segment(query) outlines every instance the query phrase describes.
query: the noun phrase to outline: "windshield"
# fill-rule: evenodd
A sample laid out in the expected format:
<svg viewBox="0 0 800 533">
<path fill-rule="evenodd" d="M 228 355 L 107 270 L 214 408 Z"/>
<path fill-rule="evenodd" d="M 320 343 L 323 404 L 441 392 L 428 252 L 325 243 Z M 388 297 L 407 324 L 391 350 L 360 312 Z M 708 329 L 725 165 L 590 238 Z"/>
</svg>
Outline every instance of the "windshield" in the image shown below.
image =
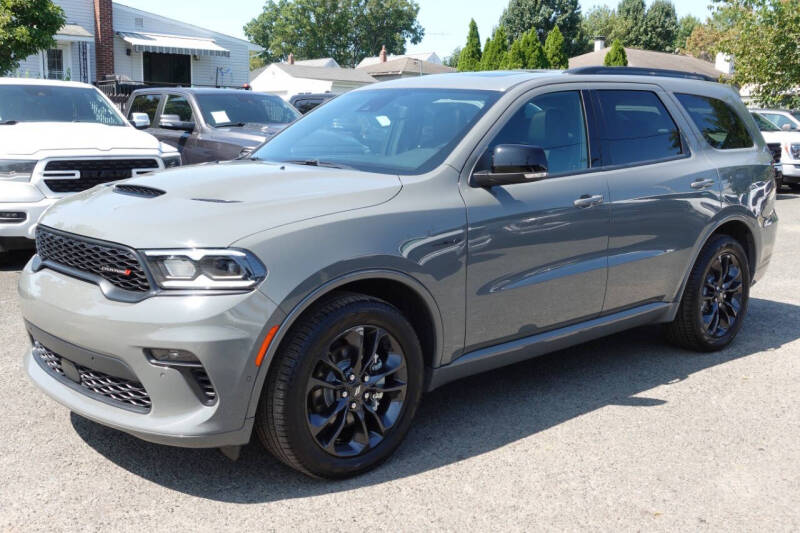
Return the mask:
<svg viewBox="0 0 800 533">
<path fill-rule="evenodd" d="M 757 113 L 751 113 L 760 131 L 781 131 L 781 129 L 776 126 L 764 117 Z"/>
<path fill-rule="evenodd" d="M 44 85 L 0 85 L 0 122 L 16 121 L 21 122 L 87 122 L 115 126 L 123 126 L 127 124 L 119 114 L 97 90 L 92 88 Z"/>
<path fill-rule="evenodd" d="M 272 95 L 233 90 L 228 93 L 219 93 L 195 94 L 196 101 L 207 124 L 216 127 L 235 125 L 243 125 L 248 123 L 265 124 L 284 124 L 292 122 L 300 116 L 297 110 L 277 96 Z"/>
<path fill-rule="evenodd" d="M 427 172 L 440 164 L 489 107 L 499 98 L 500 93 L 491 91 L 430 89 L 374 89 L 346 93 L 307 115 L 272 139 L 252 155 L 258 159 L 281 162 L 303 161 L 345 166 L 365 171 L 400 174 L 417 174 Z"/>
</svg>

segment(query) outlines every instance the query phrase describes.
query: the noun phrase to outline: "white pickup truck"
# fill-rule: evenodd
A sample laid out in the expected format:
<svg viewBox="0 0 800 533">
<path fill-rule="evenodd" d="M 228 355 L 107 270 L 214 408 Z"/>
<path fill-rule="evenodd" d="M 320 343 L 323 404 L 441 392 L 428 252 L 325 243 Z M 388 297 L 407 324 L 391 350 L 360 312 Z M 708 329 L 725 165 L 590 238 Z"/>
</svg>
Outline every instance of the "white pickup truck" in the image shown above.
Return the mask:
<svg viewBox="0 0 800 533">
<path fill-rule="evenodd" d="M 0 251 L 32 246 L 35 227 L 43 212 L 60 198 L 106 183 L 181 164 L 180 154 L 173 147 L 159 142 L 153 135 L 135 129 L 105 96 L 93 86 L 81 83 L 31 79 L 0 78 Z"/>
<path fill-rule="evenodd" d="M 750 111 L 776 161 L 776 183 L 779 191 L 784 184 L 795 190 L 800 190 L 800 131 L 779 127 L 759 112 Z"/>
</svg>

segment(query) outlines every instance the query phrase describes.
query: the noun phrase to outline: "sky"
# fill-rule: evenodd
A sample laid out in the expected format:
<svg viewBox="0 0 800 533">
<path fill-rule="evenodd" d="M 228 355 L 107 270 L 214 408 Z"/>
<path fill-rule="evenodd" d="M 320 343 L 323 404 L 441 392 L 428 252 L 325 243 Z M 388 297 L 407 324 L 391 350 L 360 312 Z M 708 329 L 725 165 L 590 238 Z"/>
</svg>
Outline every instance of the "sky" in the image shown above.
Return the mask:
<svg viewBox="0 0 800 533">
<path fill-rule="evenodd" d="M 504 0 L 416 0 L 420 6 L 419 20 L 425 31 L 425 36 L 421 43 L 408 46 L 408 52 L 436 52 L 442 59 L 450 54 L 453 49 L 465 43 L 470 18 L 475 18 L 483 42 L 491 33 L 508 2 Z M 238 37 L 245 38 L 241 27 L 262 11 L 265 0 L 118 0 L 119 3 Z M 691 14 L 704 21 L 709 12 L 704 0 L 673 0 L 679 17 Z M 605 5 L 616 7 L 617 1 L 586 0 L 581 2 L 582 11 L 586 12 L 594 6 Z M 653 0 L 646 0 L 648 6 Z"/>
</svg>

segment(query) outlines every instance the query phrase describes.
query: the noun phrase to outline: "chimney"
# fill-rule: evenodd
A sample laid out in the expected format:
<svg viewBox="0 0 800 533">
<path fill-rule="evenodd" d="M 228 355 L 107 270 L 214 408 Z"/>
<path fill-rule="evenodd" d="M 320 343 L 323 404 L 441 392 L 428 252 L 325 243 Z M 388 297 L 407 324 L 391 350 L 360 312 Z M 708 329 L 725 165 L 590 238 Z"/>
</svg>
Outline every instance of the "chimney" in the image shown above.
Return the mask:
<svg viewBox="0 0 800 533">
<path fill-rule="evenodd" d="M 601 50 L 605 48 L 605 37 L 603 36 L 596 36 L 594 39 L 594 51 L 596 52 Z"/>
<path fill-rule="evenodd" d="M 295 64 L 295 59 L 293 53 L 290 53 L 288 57 L 288 64 L 293 65 Z"/>
<path fill-rule="evenodd" d="M 387 53 L 385 45 L 383 45 L 379 55 L 380 59 L 380 62 L 383 63 L 387 62 Z"/>
<path fill-rule="evenodd" d="M 113 50 L 114 42 L 114 36 L 112 10 L 112 0 L 94 0 L 95 35 L 96 75 L 96 80 L 101 80 L 114 73 L 114 54 Z"/>
</svg>

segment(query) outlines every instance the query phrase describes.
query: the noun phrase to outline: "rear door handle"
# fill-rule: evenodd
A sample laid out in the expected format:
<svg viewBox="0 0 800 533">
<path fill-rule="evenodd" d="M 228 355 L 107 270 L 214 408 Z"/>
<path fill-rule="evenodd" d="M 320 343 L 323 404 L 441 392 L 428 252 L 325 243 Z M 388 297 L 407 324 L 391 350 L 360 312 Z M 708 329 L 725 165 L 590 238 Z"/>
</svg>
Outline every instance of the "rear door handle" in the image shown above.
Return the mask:
<svg viewBox="0 0 800 533">
<path fill-rule="evenodd" d="M 710 179 L 701 179 L 691 183 L 690 186 L 695 189 L 702 189 L 707 188 L 713 185 L 714 184 L 714 180 Z"/>
<path fill-rule="evenodd" d="M 603 195 L 583 195 L 574 201 L 575 207 L 582 208 L 586 208 L 601 204 L 603 201 Z"/>
</svg>

